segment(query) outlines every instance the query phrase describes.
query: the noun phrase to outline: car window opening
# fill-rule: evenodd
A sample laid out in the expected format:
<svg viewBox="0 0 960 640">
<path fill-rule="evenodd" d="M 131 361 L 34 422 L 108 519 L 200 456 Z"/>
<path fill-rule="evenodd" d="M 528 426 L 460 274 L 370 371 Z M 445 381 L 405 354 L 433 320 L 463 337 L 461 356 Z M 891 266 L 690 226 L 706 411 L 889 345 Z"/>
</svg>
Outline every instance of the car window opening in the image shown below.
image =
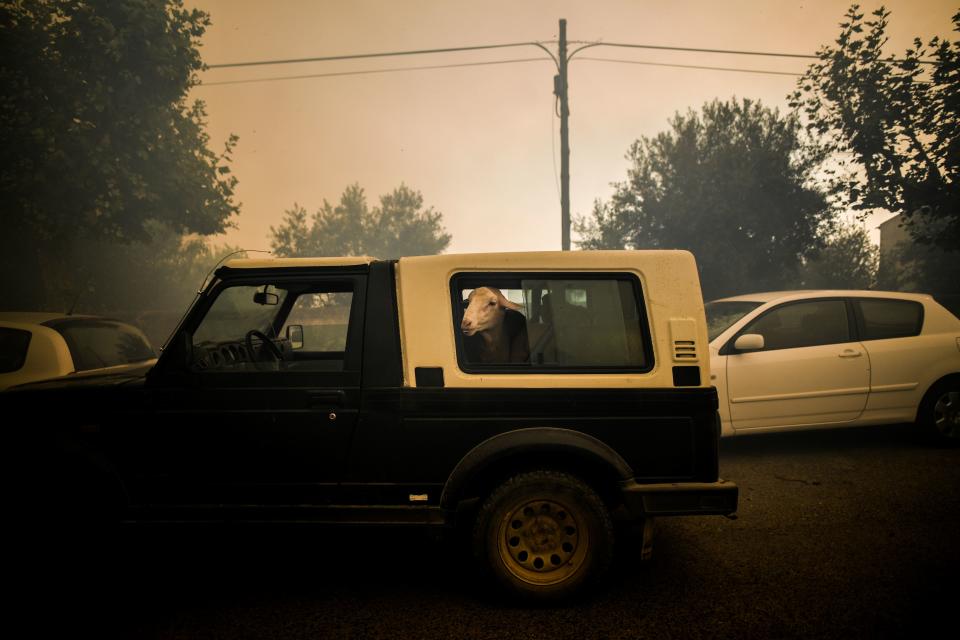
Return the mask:
<svg viewBox="0 0 960 640">
<path fill-rule="evenodd" d="M 571 369 L 648 370 L 652 365 L 650 342 L 636 279 L 625 275 L 536 277 L 470 274 L 456 278 L 453 286 L 456 314 L 454 327 L 458 335 L 461 365 L 467 368 L 502 368 L 506 371 L 561 371 Z"/>
<path fill-rule="evenodd" d="M 193 334 L 191 367 L 193 371 L 215 372 L 272 371 L 342 371 L 345 363 L 353 295 L 352 286 L 347 282 L 333 282 L 320 285 L 305 286 L 262 284 L 229 286 L 221 291 Z"/>
</svg>

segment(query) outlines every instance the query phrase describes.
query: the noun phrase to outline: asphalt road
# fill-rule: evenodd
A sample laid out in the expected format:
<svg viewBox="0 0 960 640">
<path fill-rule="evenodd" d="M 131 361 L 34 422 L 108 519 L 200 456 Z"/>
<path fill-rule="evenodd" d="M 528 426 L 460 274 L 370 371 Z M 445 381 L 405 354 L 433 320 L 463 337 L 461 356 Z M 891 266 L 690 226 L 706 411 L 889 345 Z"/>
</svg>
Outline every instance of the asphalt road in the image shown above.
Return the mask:
<svg viewBox="0 0 960 640">
<path fill-rule="evenodd" d="M 659 519 L 653 559 L 641 562 L 636 539 L 621 545 L 614 569 L 602 589 L 581 603 L 563 608 L 524 609 L 501 602 L 476 583 L 463 557 L 451 546 L 422 533 L 371 531 L 330 533 L 311 529 L 269 528 L 160 529 L 128 533 L 115 545 L 116 563 L 92 562 L 79 566 L 62 560 L 66 553 L 83 554 L 62 540 L 59 552 L 37 560 L 20 590 L 33 612 L 30 627 L 41 638 L 69 630 L 73 636 L 151 638 L 692 638 L 699 637 L 800 638 L 901 637 L 947 625 L 943 637 L 954 637 L 960 596 L 960 448 L 935 448 L 917 439 L 908 425 L 739 438 L 722 442 L 722 474 L 742 487 L 738 519 L 714 517 Z"/>
</svg>

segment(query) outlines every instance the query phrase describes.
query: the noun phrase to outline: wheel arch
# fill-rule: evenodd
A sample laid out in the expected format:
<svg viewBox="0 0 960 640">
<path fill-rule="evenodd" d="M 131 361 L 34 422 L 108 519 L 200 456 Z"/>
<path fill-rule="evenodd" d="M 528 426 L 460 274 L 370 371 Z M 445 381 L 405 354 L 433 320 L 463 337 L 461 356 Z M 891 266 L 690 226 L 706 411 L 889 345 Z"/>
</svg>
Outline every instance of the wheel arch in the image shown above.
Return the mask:
<svg viewBox="0 0 960 640">
<path fill-rule="evenodd" d="M 536 427 L 513 430 L 495 435 L 480 443 L 463 456 L 447 479 L 439 502 L 442 508 L 454 510 L 462 500 L 483 496 L 508 477 L 521 471 L 536 468 L 549 468 L 574 474 L 593 486 L 605 501 L 615 500 L 618 496 L 616 490 L 618 482 L 633 477 L 633 470 L 619 454 L 607 444 L 591 435 L 571 429 L 548 427 Z"/>
<path fill-rule="evenodd" d="M 917 406 L 917 412 L 914 419 L 919 421 L 922 417 L 922 411 L 931 398 L 935 389 L 946 383 L 952 383 L 960 385 L 960 372 L 953 372 L 944 375 L 933 381 L 926 389 Z"/>
</svg>

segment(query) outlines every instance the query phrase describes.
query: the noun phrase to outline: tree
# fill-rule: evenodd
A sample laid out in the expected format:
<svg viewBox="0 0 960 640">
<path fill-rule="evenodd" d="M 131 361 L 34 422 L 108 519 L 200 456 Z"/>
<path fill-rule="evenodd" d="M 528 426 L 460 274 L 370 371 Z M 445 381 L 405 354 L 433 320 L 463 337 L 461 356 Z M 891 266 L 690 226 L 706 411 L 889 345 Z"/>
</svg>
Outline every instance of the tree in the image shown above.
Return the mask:
<svg viewBox="0 0 960 640">
<path fill-rule="evenodd" d="M 232 246 L 211 246 L 202 236 L 194 235 L 185 236 L 168 226 L 158 222 L 150 222 L 148 226 L 149 240 L 120 243 L 111 241 L 83 239 L 75 243 L 73 254 L 75 259 L 74 272 L 67 290 L 50 290 L 48 310 L 105 315 L 140 325 L 155 346 L 160 346 L 170 334 L 203 283 L 220 259 L 228 256 L 245 257 L 245 253 Z"/>
<path fill-rule="evenodd" d="M 862 226 L 854 224 L 844 224 L 837 227 L 832 234 L 825 238 L 825 245 L 817 251 L 806 257 L 799 271 L 796 286 L 809 289 L 870 289 L 876 284 L 879 261 L 879 250 L 871 241 L 867 232 Z"/>
<path fill-rule="evenodd" d="M 804 256 L 821 245 L 820 235 L 830 224 L 832 215 L 824 193 L 811 185 L 811 176 L 821 161 L 818 148 L 803 144 L 799 122 L 750 100 L 706 103 L 700 113 L 676 114 L 666 132 L 634 142 L 626 157 L 632 164 L 626 181 L 613 184 L 615 190 L 610 202 L 596 202 L 590 219 L 578 219 L 575 227 L 584 249 L 619 248 L 681 248 L 691 250 L 697 258 L 705 296 L 714 297 L 757 289 L 776 289 L 793 280 Z"/>
<path fill-rule="evenodd" d="M 791 98 L 791 105 L 806 117 L 808 130 L 820 136 L 836 158 L 850 157 L 850 161 L 837 160 L 838 167 L 831 176 L 832 189 L 857 210 L 866 211 L 877 208 L 900 214 L 915 241 L 950 251 L 960 251 L 960 190 L 956 189 L 960 171 L 960 42 L 933 38 L 926 47 L 918 37 L 900 59 L 892 59 L 883 51 L 890 12 L 881 7 L 867 20 L 855 4 L 847 12 L 835 45 L 822 47 L 817 55 L 820 61 L 810 66 Z M 954 31 L 960 31 L 960 12 L 953 17 Z"/>
<path fill-rule="evenodd" d="M 241 250 L 231 246 L 210 246 L 201 235 L 183 236 L 170 227 L 155 222 L 150 224 L 150 241 L 119 243 L 104 241 L 87 241 L 79 243 L 76 281 L 79 285 L 77 290 L 62 292 L 61 297 L 65 307 L 76 303 L 76 310 L 88 313 L 102 313 L 156 311 L 184 312 L 205 278 L 221 258 L 231 253 L 240 252 L 233 257 L 243 257 Z"/>
<path fill-rule="evenodd" d="M 881 257 L 878 278 L 878 286 L 883 289 L 929 293 L 957 300 L 960 280 L 960 263 L 955 252 L 950 252 L 911 241 L 904 241 L 885 251 Z"/>
<path fill-rule="evenodd" d="M 236 138 L 231 136 L 219 156 L 208 148 L 203 102 L 186 103 L 186 93 L 198 82 L 196 72 L 202 69 L 198 43 L 210 21 L 205 12 L 183 9 L 182 0 L 21 0 L 0 5 L 0 83 L 4 86 L 0 103 L 0 206 L 4 230 L 0 256 L 6 273 L 17 272 L 3 300 L 21 308 L 49 303 L 45 288 L 71 287 L 78 241 L 147 242 L 157 221 L 178 232 L 212 233 L 222 231 L 239 208 L 233 200 L 234 181 L 228 165 Z"/>
<path fill-rule="evenodd" d="M 285 212 L 282 224 L 278 228 L 271 227 L 271 245 L 275 254 L 283 257 L 369 255 L 384 258 L 394 258 L 407 255 L 424 255 L 440 253 L 447 248 L 451 239 L 442 226 L 442 214 L 430 207 L 423 209 L 423 195 L 402 184 L 391 193 L 380 197 L 380 206 L 369 209 L 363 189 L 357 183 L 346 188 L 337 207 L 325 201 L 308 222 L 307 209 L 297 205 Z"/>
</svg>

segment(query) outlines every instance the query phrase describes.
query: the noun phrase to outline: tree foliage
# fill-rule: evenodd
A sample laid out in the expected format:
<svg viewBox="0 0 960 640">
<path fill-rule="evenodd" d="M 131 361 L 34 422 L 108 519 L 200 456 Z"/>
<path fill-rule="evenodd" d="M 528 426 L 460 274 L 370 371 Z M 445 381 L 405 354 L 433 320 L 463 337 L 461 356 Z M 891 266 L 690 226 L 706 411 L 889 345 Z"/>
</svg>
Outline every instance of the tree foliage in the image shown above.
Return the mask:
<svg viewBox="0 0 960 640">
<path fill-rule="evenodd" d="M 806 257 L 799 271 L 795 287 L 810 289 L 868 289 L 876 286 L 879 261 L 879 250 L 871 241 L 867 232 L 862 226 L 854 224 L 841 224 L 826 239 L 823 247 Z"/>
<path fill-rule="evenodd" d="M 232 200 L 235 183 L 228 166 L 235 138 L 228 140 L 221 155 L 210 151 L 204 127 L 204 105 L 199 101 L 188 104 L 186 96 L 202 66 L 197 45 L 210 21 L 204 12 L 185 9 L 181 0 L 22 0 L 0 4 L 0 84 L 0 203 L 6 240 L 0 248 L 5 268 L 18 267 L 25 275 L 43 275 L 54 289 L 69 278 L 76 240 L 148 241 L 156 221 L 178 232 L 215 233 L 223 230 L 239 206 Z M 43 283 L 20 281 L 23 296 L 14 296 L 21 304 L 32 298 Z"/>
<path fill-rule="evenodd" d="M 233 246 L 211 246 L 204 237 L 194 234 L 184 236 L 169 226 L 153 221 L 148 226 L 149 240 L 122 243 L 84 238 L 76 242 L 72 252 L 74 271 L 67 288 L 55 288 L 48 292 L 48 309 L 52 311 L 66 311 L 72 308 L 77 313 L 89 313 L 114 317 L 139 325 L 147 334 L 156 347 L 161 345 L 193 299 L 204 280 L 222 257 L 245 257 L 245 253 Z"/>
<path fill-rule="evenodd" d="M 951 251 L 960 251 L 960 189 L 956 188 L 960 172 L 960 41 L 950 41 L 934 37 L 926 45 L 919 39 L 897 60 L 884 51 L 889 12 L 881 7 L 868 18 L 853 4 L 840 25 L 841 32 L 834 45 L 821 48 L 818 61 L 807 70 L 790 102 L 805 116 L 809 130 L 821 137 L 837 158 L 851 157 L 850 162 L 837 161 L 839 168 L 833 175 L 833 189 L 854 208 L 863 211 L 880 208 L 903 215 L 904 224 L 915 240 Z M 953 17 L 954 31 L 960 31 L 960 12 Z"/>
<path fill-rule="evenodd" d="M 821 245 L 819 234 L 832 218 L 825 195 L 809 182 L 821 159 L 817 148 L 804 144 L 797 120 L 749 100 L 707 103 L 700 113 L 675 114 L 668 131 L 635 141 L 626 155 L 631 164 L 626 181 L 614 184 L 615 191 L 609 202 L 596 202 L 591 217 L 575 222 L 581 248 L 681 248 L 691 250 L 697 258 L 705 296 L 714 297 L 751 290 L 779 289 L 794 279 L 804 256 Z"/>
<path fill-rule="evenodd" d="M 960 264 L 956 252 L 948 251 L 910 241 L 906 241 L 884 251 L 880 263 L 878 278 L 878 287 L 883 289 L 929 293 L 940 295 L 949 294 L 955 301 L 960 290 Z"/>
<path fill-rule="evenodd" d="M 271 244 L 275 254 L 286 257 L 368 255 L 383 258 L 396 258 L 401 256 L 437 254 L 446 249 L 451 239 L 442 226 L 442 214 L 431 207 L 424 208 L 422 194 L 403 185 L 380 197 L 380 206 L 369 208 L 364 191 L 357 183 L 346 188 L 336 206 L 326 201 L 309 219 L 306 209 L 298 205 L 285 212 L 282 224 L 275 228 L 271 226 Z"/>
<path fill-rule="evenodd" d="M 149 224 L 150 240 L 121 243 L 98 240 L 86 240 L 79 243 L 77 249 L 76 280 L 79 284 L 78 288 L 55 293 L 64 306 L 76 303 L 76 309 L 89 313 L 100 313 L 120 311 L 165 311 L 184 312 L 206 276 L 223 256 L 242 250 L 231 246 L 211 246 L 201 235 L 183 235 L 166 225 L 154 222 Z"/>
</svg>

